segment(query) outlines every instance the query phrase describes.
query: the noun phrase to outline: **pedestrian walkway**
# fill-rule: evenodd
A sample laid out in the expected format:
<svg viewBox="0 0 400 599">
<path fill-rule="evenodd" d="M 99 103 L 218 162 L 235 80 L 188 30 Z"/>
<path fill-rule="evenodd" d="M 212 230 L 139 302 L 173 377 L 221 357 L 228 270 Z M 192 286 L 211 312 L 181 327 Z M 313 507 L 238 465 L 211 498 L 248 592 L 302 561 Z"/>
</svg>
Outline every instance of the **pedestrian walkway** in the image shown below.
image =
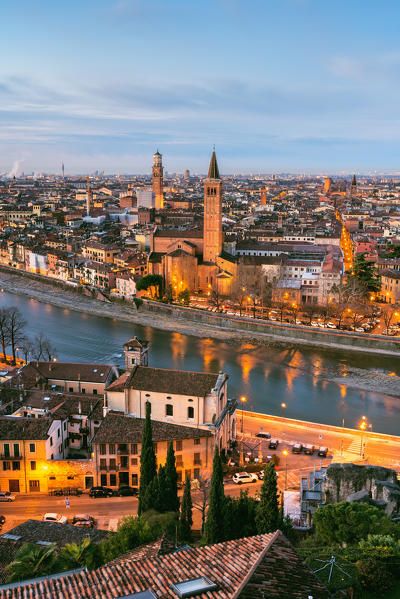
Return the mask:
<svg viewBox="0 0 400 599">
<path fill-rule="evenodd" d="M 359 439 L 354 439 L 346 449 L 345 451 L 351 453 L 356 454 L 360 456 L 362 452 L 361 449 L 362 449 L 361 445 L 362 441 L 358 438 Z"/>
</svg>

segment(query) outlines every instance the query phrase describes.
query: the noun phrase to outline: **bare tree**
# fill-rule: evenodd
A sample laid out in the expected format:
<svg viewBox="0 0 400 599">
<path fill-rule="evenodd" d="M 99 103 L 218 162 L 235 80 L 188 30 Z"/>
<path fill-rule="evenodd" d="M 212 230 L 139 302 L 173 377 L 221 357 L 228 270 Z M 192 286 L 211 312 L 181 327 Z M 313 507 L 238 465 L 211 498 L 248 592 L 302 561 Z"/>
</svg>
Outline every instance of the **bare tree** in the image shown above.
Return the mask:
<svg viewBox="0 0 400 599">
<path fill-rule="evenodd" d="M 201 512 L 202 520 L 201 531 L 203 535 L 209 498 L 210 490 L 210 479 L 200 475 L 197 480 L 198 480 L 198 501 L 193 502 L 193 507 Z"/>
<path fill-rule="evenodd" d="M 23 317 L 19 309 L 14 307 L 8 309 L 8 320 L 10 343 L 12 352 L 12 356 L 13 364 L 17 363 L 16 362 L 16 348 L 20 341 L 22 341 L 24 337 L 24 330 L 26 325 L 26 321 Z"/>
<path fill-rule="evenodd" d="M 396 308 L 389 307 L 391 308 L 382 309 L 382 318 L 383 318 L 386 330 L 386 334 L 389 334 L 389 329 L 392 323 L 393 319 L 393 318 L 397 312 Z"/>
<path fill-rule="evenodd" d="M 33 341 L 27 337 L 26 337 L 21 340 L 19 344 L 19 349 L 20 347 L 23 356 L 26 363 L 28 362 L 29 358 L 33 351 L 34 347 Z"/>
<path fill-rule="evenodd" d="M 246 297 L 244 288 L 242 288 L 235 294 L 234 299 L 237 303 L 239 308 L 239 312 L 240 316 L 242 316 L 243 306 L 244 308 Z"/>
<path fill-rule="evenodd" d="M 314 306 L 311 304 L 307 304 L 305 303 L 302 307 L 302 311 L 307 319 L 310 326 L 314 316 L 315 312 L 315 306 Z"/>
<path fill-rule="evenodd" d="M 52 360 L 55 356 L 56 351 L 47 337 L 41 332 L 33 339 L 33 348 L 31 352 L 34 359 L 38 361 L 44 359 L 48 361 Z"/>
<path fill-rule="evenodd" d="M 9 322 L 8 313 L 8 308 L 0 308 L 0 342 L 5 363 L 7 363 L 7 356 L 6 349 L 10 342 Z"/>
<path fill-rule="evenodd" d="M 222 299 L 220 294 L 218 288 L 217 289 L 213 289 L 210 291 L 209 300 L 210 304 L 214 306 L 217 310 L 217 312 L 220 312 L 221 302 L 222 304 Z"/>
<path fill-rule="evenodd" d="M 364 310 L 365 306 L 357 302 L 351 304 L 351 307 L 347 309 L 347 317 L 352 324 L 353 332 L 365 319 Z"/>
</svg>

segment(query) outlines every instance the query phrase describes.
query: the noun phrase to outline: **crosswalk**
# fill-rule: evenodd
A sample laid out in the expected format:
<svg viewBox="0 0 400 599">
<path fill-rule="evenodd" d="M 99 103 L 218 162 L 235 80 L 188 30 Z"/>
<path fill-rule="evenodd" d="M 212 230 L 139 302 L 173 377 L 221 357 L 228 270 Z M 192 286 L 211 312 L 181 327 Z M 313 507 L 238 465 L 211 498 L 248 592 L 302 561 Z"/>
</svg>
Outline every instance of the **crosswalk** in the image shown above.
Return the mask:
<svg viewBox="0 0 400 599">
<path fill-rule="evenodd" d="M 360 456 L 362 452 L 362 443 L 361 439 L 354 439 L 346 449 L 346 452 L 356 454 Z"/>
</svg>

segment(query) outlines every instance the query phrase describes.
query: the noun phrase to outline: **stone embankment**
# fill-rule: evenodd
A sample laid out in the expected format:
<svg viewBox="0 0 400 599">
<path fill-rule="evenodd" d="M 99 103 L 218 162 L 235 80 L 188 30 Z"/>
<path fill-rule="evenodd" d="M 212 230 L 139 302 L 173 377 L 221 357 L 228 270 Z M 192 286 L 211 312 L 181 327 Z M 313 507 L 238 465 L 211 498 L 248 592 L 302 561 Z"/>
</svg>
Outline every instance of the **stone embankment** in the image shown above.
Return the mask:
<svg viewBox="0 0 400 599">
<path fill-rule="evenodd" d="M 392 356 L 400 356 L 400 339 L 352 332 L 315 329 L 306 326 L 270 322 L 262 320 L 218 314 L 196 309 L 173 306 L 149 301 L 145 301 L 138 311 L 134 305 L 121 302 L 106 303 L 79 294 L 67 285 L 39 275 L 34 275 L 6 267 L 0 267 L 0 285 L 6 291 L 18 294 L 24 294 L 40 301 L 47 302 L 57 306 L 100 316 L 115 318 L 140 325 L 175 331 L 184 334 L 221 339 L 228 341 L 238 339 L 264 345 L 280 344 L 289 345 L 305 345 L 336 350 L 362 352 Z"/>
</svg>

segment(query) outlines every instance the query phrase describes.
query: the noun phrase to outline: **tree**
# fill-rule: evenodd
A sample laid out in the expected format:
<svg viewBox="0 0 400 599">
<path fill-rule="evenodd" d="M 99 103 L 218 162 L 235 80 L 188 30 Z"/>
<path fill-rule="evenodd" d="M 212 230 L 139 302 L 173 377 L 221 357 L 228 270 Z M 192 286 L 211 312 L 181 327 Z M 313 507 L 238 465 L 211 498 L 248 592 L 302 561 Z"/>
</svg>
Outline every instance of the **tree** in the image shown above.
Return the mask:
<svg viewBox="0 0 400 599">
<path fill-rule="evenodd" d="M 28 577 L 36 577 L 46 575 L 52 573 L 57 559 L 56 549 L 55 545 L 47 546 L 40 546 L 34 543 L 29 543 L 22 545 L 15 555 L 13 560 L 6 568 L 8 576 L 7 582 L 12 582 L 26 579 Z"/>
<path fill-rule="evenodd" d="M 208 293 L 209 299 L 210 304 L 216 308 L 217 312 L 220 312 L 220 308 L 222 303 L 222 299 L 220 294 L 218 288 L 217 289 L 213 289 Z"/>
<path fill-rule="evenodd" d="M 138 546 L 149 542 L 160 536 L 160 528 L 153 529 L 147 518 L 143 515 L 139 517 L 128 516 L 123 518 L 119 521 L 116 533 L 107 537 L 100 545 L 101 562 L 105 563 L 125 553 Z"/>
<path fill-rule="evenodd" d="M 234 298 L 237 303 L 239 308 L 239 312 L 240 316 L 242 316 L 242 312 L 245 304 L 246 298 L 245 292 L 244 288 L 240 288 L 240 290 L 236 293 Z"/>
<path fill-rule="evenodd" d="M 173 288 L 171 284 L 168 284 L 168 286 L 166 288 L 163 300 L 166 303 L 172 304 L 174 299 Z"/>
<path fill-rule="evenodd" d="M 25 337 L 22 341 L 21 339 L 19 346 L 21 350 L 24 360 L 27 363 L 34 350 L 34 344 L 32 340 L 27 337 Z"/>
<path fill-rule="evenodd" d="M 171 441 L 168 446 L 165 468 L 165 511 L 179 511 L 180 502 L 178 496 L 178 478 L 175 461 L 175 455 L 173 447 L 173 442 Z"/>
<path fill-rule="evenodd" d="M 23 317 L 19 309 L 14 307 L 8 309 L 8 316 L 9 336 L 12 353 L 13 364 L 17 363 L 16 362 L 16 347 L 18 346 L 19 342 L 23 340 L 24 336 L 24 329 L 26 325 L 26 321 Z"/>
<path fill-rule="evenodd" d="M 264 477 L 260 495 L 260 500 L 255 518 L 258 534 L 273 532 L 279 528 L 280 521 L 280 517 L 278 501 L 277 478 L 275 468 L 272 462 L 269 462 L 264 469 Z"/>
<path fill-rule="evenodd" d="M 226 497 L 225 507 L 224 530 L 225 540 L 240 538 L 257 534 L 257 529 L 255 520 L 256 516 L 258 503 L 257 499 L 248 496 L 248 492 L 241 491 L 239 498 Z"/>
<path fill-rule="evenodd" d="M 222 463 L 218 448 L 216 445 L 213 460 L 213 470 L 211 479 L 208 511 L 204 529 L 204 540 L 206 544 L 212 544 L 220 542 L 224 540 L 224 529 L 223 525 L 224 521 L 225 499 L 223 481 L 223 476 Z"/>
<path fill-rule="evenodd" d="M 380 279 L 376 268 L 375 267 L 374 263 L 366 259 L 366 253 L 361 253 L 355 257 L 352 268 L 351 273 L 348 274 L 349 281 L 353 278 L 359 282 L 364 291 L 363 295 L 365 296 L 379 291 L 381 286 Z"/>
<path fill-rule="evenodd" d="M 139 497 L 138 514 L 141 514 L 143 510 L 143 504 L 147 487 L 156 476 L 157 472 L 156 465 L 156 460 L 152 436 L 152 428 L 150 415 L 151 413 L 151 406 L 150 402 L 146 402 L 146 415 L 143 429 L 140 462 L 140 476 Z"/>
<path fill-rule="evenodd" d="M 387 308 L 382 310 L 382 318 L 383 318 L 386 330 L 386 334 L 390 333 L 389 332 L 389 329 L 392 323 L 394 317 L 397 312 L 397 308 L 391 308 Z"/>
<path fill-rule="evenodd" d="M 310 304 L 304 304 L 302 307 L 302 311 L 307 319 L 310 326 L 314 316 L 315 310 L 315 306 L 314 306 Z"/>
<path fill-rule="evenodd" d="M 56 350 L 52 345 L 49 339 L 45 336 L 43 332 L 40 332 L 33 340 L 32 344 L 33 346 L 30 352 L 34 360 L 38 361 L 43 360 L 51 361 L 56 355 Z M 22 340 L 22 347 L 24 343 Z"/>
<path fill-rule="evenodd" d="M 86 537 L 81 541 L 77 543 L 67 543 L 60 550 L 58 558 L 58 564 L 61 570 L 68 570 L 77 568 L 82 566 L 86 566 L 90 568 L 93 568 L 99 565 L 99 558 L 96 559 L 96 549 L 94 545 L 91 541 L 90 537 Z"/>
<path fill-rule="evenodd" d="M 183 289 L 185 290 L 180 291 L 177 296 L 177 299 L 180 304 L 187 306 L 189 306 L 190 302 L 190 293 L 188 289 Z"/>
<path fill-rule="evenodd" d="M 189 477 L 188 477 L 185 482 L 184 490 L 182 499 L 180 515 L 179 524 L 179 537 L 180 541 L 190 542 L 192 537 L 191 533 L 191 529 L 193 521 L 192 512 L 191 484 Z"/>
<path fill-rule="evenodd" d="M 202 520 L 201 526 L 201 530 L 202 536 L 204 533 L 205 523 L 210 491 L 210 486 L 211 482 L 209 478 L 199 476 L 197 479 L 198 483 L 199 497 L 199 501 L 193 504 L 193 508 L 194 508 L 200 511 Z"/>
<path fill-rule="evenodd" d="M 319 508 L 315 513 L 313 519 L 317 537 L 322 543 L 331 544 L 354 543 L 358 542 L 369 534 L 389 534 L 393 531 L 394 525 L 384 511 L 370 504 L 343 501 L 335 504 L 328 504 Z"/>
<path fill-rule="evenodd" d="M 149 291 L 152 298 L 160 298 L 162 294 L 163 281 L 163 277 L 161 275 L 153 274 L 148 274 L 140 279 L 137 283 L 136 288 L 139 291 L 144 290 Z"/>
<path fill-rule="evenodd" d="M 10 341 L 9 325 L 8 320 L 8 308 L 0 308 L 0 342 L 5 363 L 7 363 L 7 355 L 6 351 Z"/>
</svg>

